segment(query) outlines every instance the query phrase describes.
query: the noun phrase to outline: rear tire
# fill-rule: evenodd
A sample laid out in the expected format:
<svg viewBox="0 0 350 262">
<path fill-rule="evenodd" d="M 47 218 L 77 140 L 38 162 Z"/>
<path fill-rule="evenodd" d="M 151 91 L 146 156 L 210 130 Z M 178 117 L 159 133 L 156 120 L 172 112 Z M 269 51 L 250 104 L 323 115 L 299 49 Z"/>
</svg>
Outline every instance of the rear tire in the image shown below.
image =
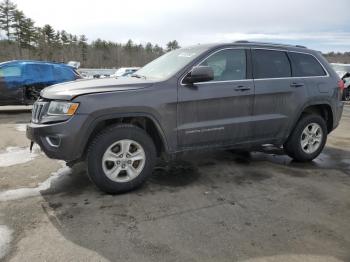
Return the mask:
<svg viewBox="0 0 350 262">
<path fill-rule="evenodd" d="M 348 87 L 344 89 L 343 100 L 345 101 L 349 101 L 350 99 L 350 86 L 348 86 Z"/>
<path fill-rule="evenodd" d="M 124 125 L 118 125 L 110 127 L 104 130 L 96 136 L 90 145 L 88 151 L 87 160 L 88 174 L 93 183 L 100 189 L 106 193 L 115 194 L 127 192 L 141 186 L 152 173 L 156 158 L 156 149 L 150 136 L 142 129 L 132 125 L 126 124 Z"/>
<path fill-rule="evenodd" d="M 288 139 L 284 145 L 284 149 L 287 155 L 288 155 L 295 160 L 301 162 L 305 162 L 310 161 L 317 157 L 320 154 L 324 147 L 326 142 L 328 133 L 326 124 L 324 119 L 319 115 L 311 114 L 307 114 L 302 116 L 295 127 Z"/>
</svg>

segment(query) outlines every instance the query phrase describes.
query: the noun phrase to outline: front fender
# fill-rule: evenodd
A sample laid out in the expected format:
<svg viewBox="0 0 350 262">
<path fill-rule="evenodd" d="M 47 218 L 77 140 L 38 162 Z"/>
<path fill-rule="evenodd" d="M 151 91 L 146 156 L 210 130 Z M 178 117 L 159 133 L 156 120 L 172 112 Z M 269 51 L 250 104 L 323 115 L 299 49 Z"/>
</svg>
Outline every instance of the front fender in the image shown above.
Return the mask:
<svg viewBox="0 0 350 262">
<path fill-rule="evenodd" d="M 88 120 L 83 129 L 85 130 L 84 134 L 81 141 L 81 145 L 79 148 L 81 149 L 79 153 L 80 157 L 84 155 L 86 147 L 88 146 L 88 142 L 90 141 L 94 134 L 96 129 L 103 123 L 106 121 L 120 118 L 133 117 L 144 117 L 150 119 L 154 124 L 162 140 L 162 143 L 166 152 L 170 151 L 165 133 L 159 122 L 157 120 L 153 115 L 148 113 L 131 112 L 129 113 L 117 113 L 103 114 L 93 118 L 93 119 Z"/>
</svg>

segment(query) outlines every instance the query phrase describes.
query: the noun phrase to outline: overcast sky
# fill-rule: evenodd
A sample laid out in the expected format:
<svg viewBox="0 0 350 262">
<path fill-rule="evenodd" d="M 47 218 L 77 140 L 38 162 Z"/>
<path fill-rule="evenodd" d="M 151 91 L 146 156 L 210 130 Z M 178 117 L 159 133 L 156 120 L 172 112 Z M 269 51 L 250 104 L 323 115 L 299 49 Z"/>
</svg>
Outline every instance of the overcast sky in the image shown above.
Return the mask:
<svg viewBox="0 0 350 262">
<path fill-rule="evenodd" d="M 350 51 L 350 0 L 226 0 L 175 0 L 171 1 L 161 0 L 101 0 L 97 1 L 79 0 L 58 0 L 54 1 L 42 0 L 13 0 L 24 13 L 36 21 L 37 25 L 51 24 L 55 29 L 64 30 L 76 35 L 85 34 L 90 41 L 98 38 L 121 42 L 126 42 L 129 38 L 138 43 L 152 42 L 164 46 L 170 40 L 176 39 L 183 46 L 200 43 L 223 42 L 229 42 L 243 39 L 306 45 L 306 46 L 323 51 Z"/>
</svg>

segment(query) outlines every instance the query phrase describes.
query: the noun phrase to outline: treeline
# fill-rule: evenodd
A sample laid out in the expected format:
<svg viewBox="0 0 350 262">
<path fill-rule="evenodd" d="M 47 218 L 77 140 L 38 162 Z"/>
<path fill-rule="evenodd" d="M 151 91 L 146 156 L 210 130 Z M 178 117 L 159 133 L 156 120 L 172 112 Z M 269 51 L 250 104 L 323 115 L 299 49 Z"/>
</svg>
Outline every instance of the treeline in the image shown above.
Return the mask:
<svg viewBox="0 0 350 262">
<path fill-rule="evenodd" d="M 148 43 L 144 45 L 136 44 L 131 40 L 124 44 L 98 39 L 89 43 L 87 37 L 83 35 L 78 36 L 67 32 L 64 30 L 58 31 L 48 24 L 42 27 L 37 27 L 33 19 L 26 17 L 24 13 L 18 9 L 14 3 L 9 0 L 4 0 L 0 5 L 0 27 L 1 31 L 0 50 L 0 62 L 17 59 L 29 59 L 55 61 L 60 62 L 77 61 L 81 62 L 81 67 L 106 68 L 128 66 L 141 66 L 158 57 L 167 51 L 179 48 L 178 42 L 175 40 L 169 42 L 165 49 L 156 44 Z"/>
<path fill-rule="evenodd" d="M 80 61 L 82 67 L 105 68 L 116 68 L 124 66 L 142 66 L 166 52 L 180 47 L 176 40 L 170 41 L 167 45 L 165 49 L 156 44 L 148 43 L 144 45 L 137 44 L 130 40 L 124 44 L 98 39 L 89 43 L 85 35 L 78 36 L 67 32 L 64 30 L 55 30 L 52 26 L 47 24 L 42 27 L 36 26 L 34 20 L 25 16 L 23 12 L 17 8 L 15 4 L 9 0 L 4 0 L 0 5 L 0 62 L 17 59 L 29 59 L 54 61 L 67 63 L 69 61 Z M 340 53 L 331 52 L 325 55 L 329 62 L 340 63 L 350 63 L 350 52 Z"/>
<path fill-rule="evenodd" d="M 345 53 L 336 52 L 338 53 L 332 52 L 325 54 L 326 59 L 330 62 L 333 63 L 337 63 L 350 64 L 350 52 L 343 52 Z"/>
</svg>

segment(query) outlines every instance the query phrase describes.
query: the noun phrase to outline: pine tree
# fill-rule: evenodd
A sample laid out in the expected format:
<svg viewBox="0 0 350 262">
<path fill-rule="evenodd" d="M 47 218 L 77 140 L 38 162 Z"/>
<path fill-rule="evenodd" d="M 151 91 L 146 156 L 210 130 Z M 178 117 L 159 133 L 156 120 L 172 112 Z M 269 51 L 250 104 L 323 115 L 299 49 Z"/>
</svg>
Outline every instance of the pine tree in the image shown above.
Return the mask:
<svg viewBox="0 0 350 262">
<path fill-rule="evenodd" d="M 168 42 L 167 45 L 167 52 L 180 48 L 180 47 L 177 41 L 175 40 Z"/>
<path fill-rule="evenodd" d="M 17 9 L 16 5 L 9 0 L 4 0 L 0 5 L 0 28 L 5 31 L 6 35 L 8 40 L 10 40 L 11 34 L 11 29 L 13 21 L 13 17 L 14 13 Z"/>
<path fill-rule="evenodd" d="M 148 42 L 145 47 L 145 51 L 148 53 L 152 53 L 153 49 L 153 47 L 152 43 Z"/>
<path fill-rule="evenodd" d="M 82 61 L 84 64 L 87 60 L 88 50 L 88 45 L 87 40 L 88 40 L 85 35 L 81 35 L 79 38 L 79 42 L 78 44 L 80 48 Z"/>
<path fill-rule="evenodd" d="M 78 39 L 76 35 L 73 35 L 71 38 L 71 42 L 74 46 L 75 45 L 78 43 Z"/>
<path fill-rule="evenodd" d="M 129 39 L 125 46 L 125 48 L 127 51 L 131 51 L 134 46 L 134 44 L 132 40 L 130 39 Z"/>
<path fill-rule="evenodd" d="M 36 33 L 35 22 L 30 18 L 26 18 L 24 21 L 24 28 L 23 41 L 24 47 L 33 47 L 33 46 L 35 43 L 37 35 Z"/>
<path fill-rule="evenodd" d="M 61 33 L 61 40 L 63 45 L 69 45 L 69 40 L 67 32 L 64 30 L 62 30 Z"/>
<path fill-rule="evenodd" d="M 14 36 L 14 40 L 18 42 L 18 43 L 21 48 L 24 44 L 23 45 L 23 40 L 26 29 L 26 17 L 25 17 L 23 12 L 18 10 L 15 10 L 13 14 L 13 18 L 12 20 L 13 22 L 11 26 L 14 30 L 13 34 Z"/>
<path fill-rule="evenodd" d="M 156 44 L 153 48 L 153 53 L 154 53 L 156 57 L 162 55 L 164 52 L 163 48 Z"/>
<path fill-rule="evenodd" d="M 55 31 L 51 25 L 46 24 L 42 29 L 42 32 L 45 38 L 46 43 L 50 44 L 54 42 L 55 35 Z"/>
<path fill-rule="evenodd" d="M 53 39 L 56 46 L 60 46 L 61 44 L 61 36 L 60 31 L 56 31 L 55 36 L 54 34 L 54 39 Z"/>
</svg>

